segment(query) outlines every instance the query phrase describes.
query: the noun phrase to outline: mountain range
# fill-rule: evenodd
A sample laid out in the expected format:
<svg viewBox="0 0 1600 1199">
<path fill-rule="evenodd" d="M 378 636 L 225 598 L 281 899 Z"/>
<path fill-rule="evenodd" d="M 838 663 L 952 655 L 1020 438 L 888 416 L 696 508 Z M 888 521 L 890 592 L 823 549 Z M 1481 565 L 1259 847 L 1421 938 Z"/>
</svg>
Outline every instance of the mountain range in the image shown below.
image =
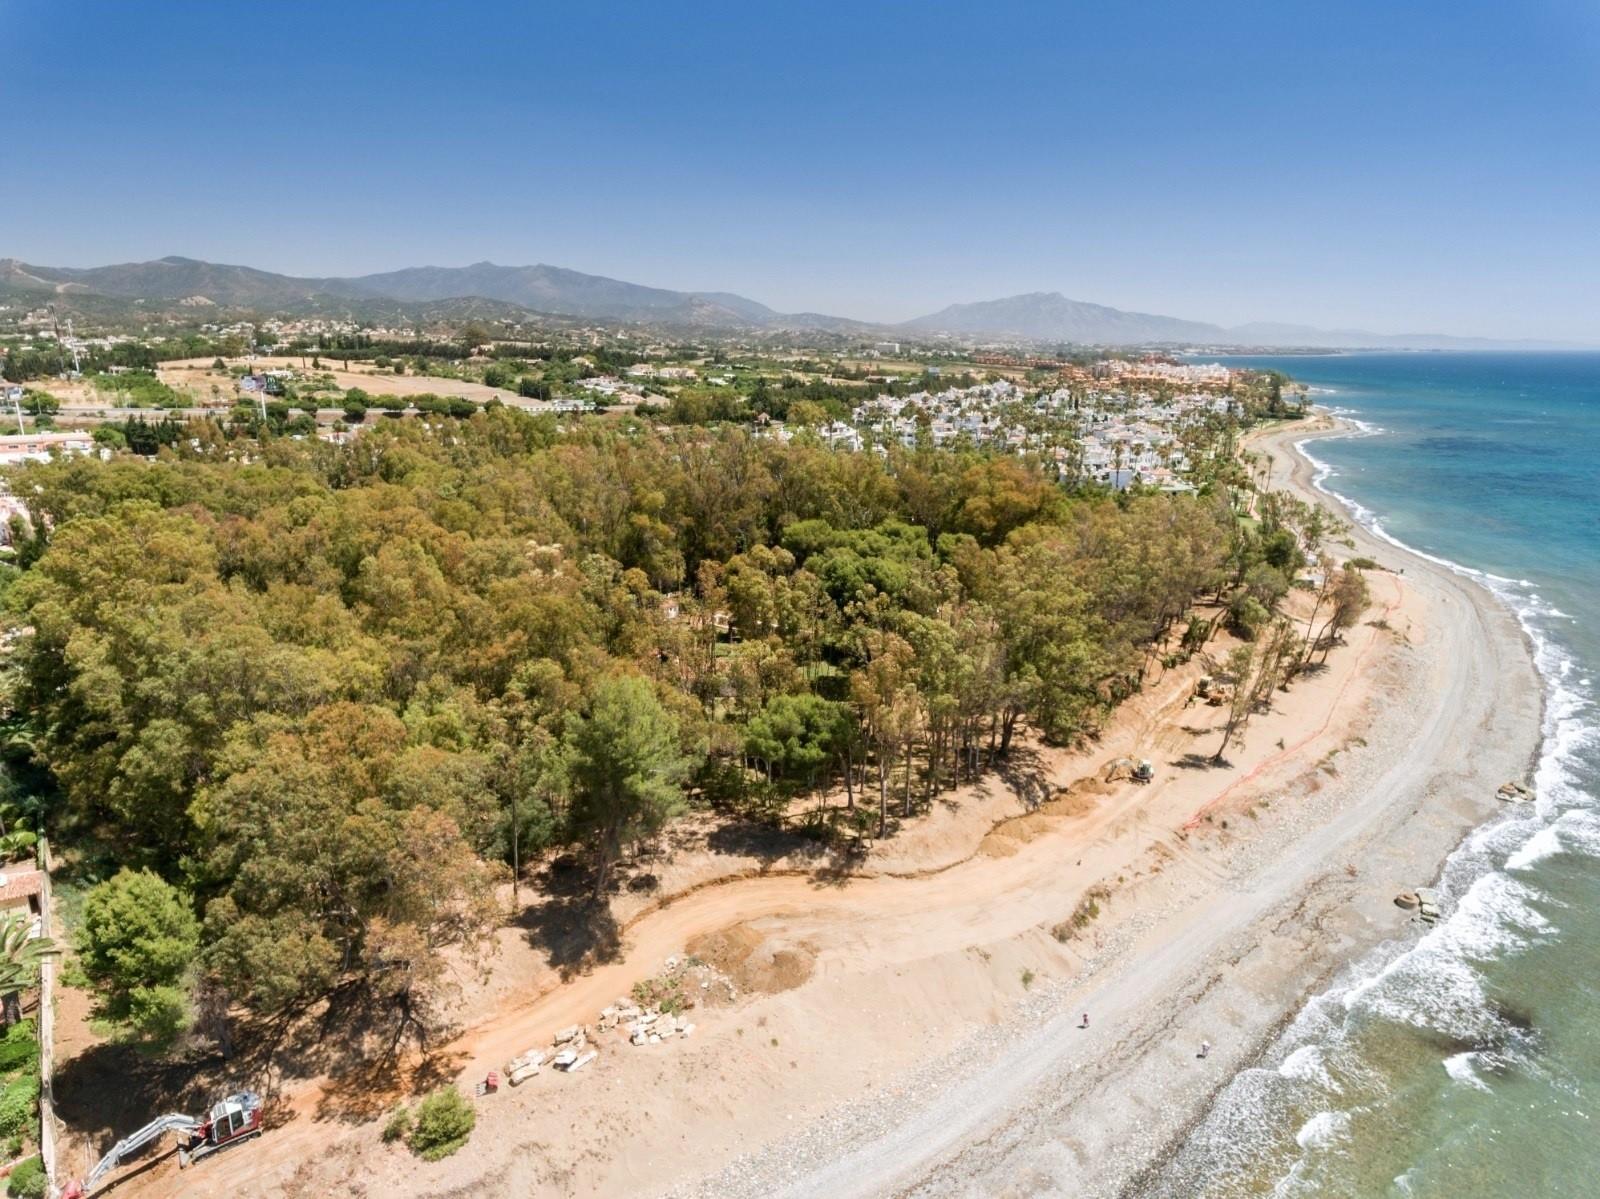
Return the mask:
<svg viewBox="0 0 1600 1199">
<path fill-rule="evenodd" d="M 537 318 L 708 330 L 820 331 L 846 335 L 1090 345 L 1195 345 L 1218 347 L 1455 349 L 1470 348 L 1549 348 L 1553 343 L 1516 342 L 1433 334 L 1388 335 L 1275 323 L 1230 327 L 1167 316 L 1126 311 L 1043 292 L 951 306 L 904 323 L 887 325 L 813 313 L 783 313 L 733 293 L 679 291 L 647 286 L 543 264 L 515 267 L 483 262 L 464 267 L 415 267 L 355 277 L 298 277 L 174 256 L 151 261 L 92 268 L 52 268 L 0 258 L 0 302 L 62 302 L 105 314 L 118 303 L 159 309 L 220 310 L 268 314 L 388 317 L 405 320 Z"/>
</svg>

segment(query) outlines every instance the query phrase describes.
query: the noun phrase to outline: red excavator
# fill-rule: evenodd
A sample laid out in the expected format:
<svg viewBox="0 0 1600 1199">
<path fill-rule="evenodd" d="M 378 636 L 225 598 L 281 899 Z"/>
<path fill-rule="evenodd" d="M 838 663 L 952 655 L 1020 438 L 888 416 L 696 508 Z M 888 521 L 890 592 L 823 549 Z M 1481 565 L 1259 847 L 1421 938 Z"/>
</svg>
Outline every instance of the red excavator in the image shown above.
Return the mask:
<svg viewBox="0 0 1600 1199">
<path fill-rule="evenodd" d="M 256 1093 L 247 1091 L 232 1095 L 212 1106 L 207 1116 L 197 1118 L 179 1114 L 162 1115 L 118 1142 L 95 1166 L 83 1180 L 70 1183 L 62 1194 L 62 1199 L 82 1199 L 111 1171 L 136 1150 L 170 1131 L 180 1133 L 179 1160 L 182 1168 L 222 1149 L 259 1135 L 262 1130 L 262 1101 Z"/>
</svg>

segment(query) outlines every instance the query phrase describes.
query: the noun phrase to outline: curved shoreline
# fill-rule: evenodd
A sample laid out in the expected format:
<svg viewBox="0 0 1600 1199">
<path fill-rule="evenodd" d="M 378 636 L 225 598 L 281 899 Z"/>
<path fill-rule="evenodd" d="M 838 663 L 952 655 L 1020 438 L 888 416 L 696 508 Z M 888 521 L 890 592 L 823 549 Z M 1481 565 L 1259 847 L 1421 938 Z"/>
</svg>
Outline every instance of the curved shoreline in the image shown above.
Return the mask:
<svg viewBox="0 0 1600 1199">
<path fill-rule="evenodd" d="M 1382 528 L 1378 514 L 1325 484 L 1338 471 L 1303 448 L 1309 442 L 1381 435 L 1385 431 L 1348 415 L 1320 408 L 1313 419 L 1321 422 L 1286 441 L 1277 436 L 1274 448 L 1287 450 L 1290 464 L 1290 486 L 1348 519 L 1353 528 L 1404 555 L 1455 575 L 1493 607 L 1502 609 L 1516 622 L 1525 651 L 1539 681 L 1539 735 L 1534 738 L 1522 778 L 1532 782 L 1544 757 L 1549 703 L 1548 682 L 1539 667 L 1538 646 L 1521 613 L 1507 596 L 1501 595 L 1486 581 L 1512 582 L 1405 544 Z M 1334 968 L 1297 1006 L 1289 1007 L 1261 1042 L 1260 1056 L 1282 1057 L 1284 1037 L 1315 1003 L 1372 977 L 1362 970 L 1371 968 L 1375 958 L 1384 965 L 1410 953 L 1422 939 L 1420 933 L 1383 939 Z M 1212 1096 L 1170 1140 L 1166 1150 L 1123 1192 L 1122 1199 L 1139 1199 L 1149 1193 L 1172 1194 L 1174 1180 L 1165 1176 L 1189 1145 L 1190 1139 L 1207 1121 L 1241 1071 L 1218 1085 Z M 1488 809 L 1483 820 L 1467 825 L 1430 879 L 1442 885 L 1455 857 L 1483 832 L 1519 814 L 1501 807 Z"/>
<path fill-rule="evenodd" d="M 1080 1196 L 1138 1195 L 1237 1072 L 1257 1062 L 1289 1020 L 1342 969 L 1382 942 L 1413 935 L 1389 900 L 1400 883 L 1431 881 L 1463 837 L 1497 809 L 1492 789 L 1508 777 L 1525 777 L 1538 755 L 1543 693 L 1524 631 L 1503 603 L 1475 581 L 1357 526 L 1351 530 L 1358 552 L 1405 574 L 1406 586 L 1427 593 L 1437 626 L 1412 665 L 1428 684 L 1411 698 L 1436 700 L 1426 713 L 1391 703 L 1389 713 L 1418 717 L 1407 729 L 1389 728 L 1387 742 L 1352 753 L 1343 803 L 1294 839 L 1279 860 L 1243 874 L 1201 922 L 1196 912 L 1163 920 L 1092 989 L 1070 986 L 1048 1018 L 1012 1031 L 984 1069 L 946 1079 L 944 1090 L 872 1139 L 821 1134 L 834 1153 L 821 1158 L 804 1135 L 759 1153 L 741 1170 L 724 1170 L 692 1193 L 757 1194 L 738 1183 L 772 1182 L 779 1155 L 789 1163 L 783 1195 L 1059 1193 Z M 1297 444 L 1353 428 L 1323 416 L 1259 434 L 1251 446 L 1272 456 L 1274 479 L 1338 511 L 1337 498 L 1315 486 L 1316 469 Z M 1193 1069 L 1191 1046 L 1221 1026 L 1230 1040 L 1208 1058 L 1224 1069 Z M 1073 1016 L 1080 1007 L 1116 1011 L 1111 1024 L 1074 1036 Z M 1383 881 L 1346 873 L 1356 860 L 1379 862 Z M 1471 764 L 1462 752 L 1468 743 L 1477 749 Z"/>
</svg>

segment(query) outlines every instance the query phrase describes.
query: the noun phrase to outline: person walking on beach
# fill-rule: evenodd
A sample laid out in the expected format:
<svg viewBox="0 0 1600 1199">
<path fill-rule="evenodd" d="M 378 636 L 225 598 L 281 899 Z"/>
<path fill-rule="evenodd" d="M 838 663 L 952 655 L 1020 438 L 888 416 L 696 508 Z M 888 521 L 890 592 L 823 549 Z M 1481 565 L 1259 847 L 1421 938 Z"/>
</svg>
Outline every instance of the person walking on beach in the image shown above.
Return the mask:
<svg viewBox="0 0 1600 1199">
<path fill-rule="evenodd" d="M 1197 1054 L 1197 1058 L 1204 1059 L 1208 1056 L 1210 1049 L 1210 1045 L 1208 1041 L 1202 1040 L 1199 1053 Z"/>
<path fill-rule="evenodd" d="M 1089 1017 L 1087 1012 L 1083 1013 L 1081 1023 L 1079 1027 L 1086 1030 L 1089 1026 Z"/>
</svg>

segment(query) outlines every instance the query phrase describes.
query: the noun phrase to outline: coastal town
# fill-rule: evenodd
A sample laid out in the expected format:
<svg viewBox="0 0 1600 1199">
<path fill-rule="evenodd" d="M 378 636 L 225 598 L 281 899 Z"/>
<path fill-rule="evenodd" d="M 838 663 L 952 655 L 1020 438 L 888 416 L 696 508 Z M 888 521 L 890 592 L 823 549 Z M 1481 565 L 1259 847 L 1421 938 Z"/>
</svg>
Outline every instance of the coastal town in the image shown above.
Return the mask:
<svg viewBox="0 0 1600 1199">
<path fill-rule="evenodd" d="M 1156 360 L 1132 362 L 1107 359 L 1086 370 L 1067 370 L 1059 386 L 1035 392 L 1006 379 L 971 387 L 880 396 L 853 408 L 849 421 L 835 420 L 816 431 L 830 445 L 855 450 L 895 443 L 907 449 L 962 445 L 1016 455 L 1031 454 L 1045 458 L 1062 482 L 1094 481 L 1121 491 L 1136 485 L 1171 491 L 1194 491 L 1184 477 L 1190 466 L 1187 448 L 1194 433 L 1241 416 L 1241 402 L 1233 396 L 1235 373 L 1217 364 L 1192 365 Z M 1161 385 L 1160 392 L 1148 388 L 1152 381 Z"/>
<path fill-rule="evenodd" d="M 96 426 L 170 415 L 213 418 L 240 427 L 273 420 L 290 435 L 343 443 L 370 426 L 368 411 L 396 417 L 451 410 L 457 417 L 496 402 L 565 418 L 620 412 L 674 424 L 687 397 L 702 403 L 708 417 L 751 423 L 759 435 L 786 442 L 800 436 L 851 452 L 962 448 L 1037 459 L 1062 483 L 1193 492 L 1195 457 L 1229 451 L 1215 431 L 1239 423 L 1259 379 L 1219 363 L 1144 354 L 1062 361 L 990 350 L 953 357 L 947 347 L 907 361 L 899 343 L 877 343 L 829 353 L 779 353 L 644 341 L 626 351 L 627 366 L 610 372 L 581 344 L 525 360 L 517 356 L 522 343 L 497 341 L 481 330 L 453 357 L 404 356 L 401 346 L 447 347 L 446 334 L 317 320 L 199 324 L 184 349 L 215 349 L 216 355 L 156 360 L 148 342 L 127 334 L 74 335 L 56 331 L 45 312 L 24 312 L 10 337 L 0 336 L 0 372 L 7 379 L 5 401 L 17 430 L 0 438 L 0 462 L 95 451 L 116 434 L 93 441 Z M 805 388 L 829 402 L 779 416 L 758 403 L 764 393 Z"/>
</svg>

